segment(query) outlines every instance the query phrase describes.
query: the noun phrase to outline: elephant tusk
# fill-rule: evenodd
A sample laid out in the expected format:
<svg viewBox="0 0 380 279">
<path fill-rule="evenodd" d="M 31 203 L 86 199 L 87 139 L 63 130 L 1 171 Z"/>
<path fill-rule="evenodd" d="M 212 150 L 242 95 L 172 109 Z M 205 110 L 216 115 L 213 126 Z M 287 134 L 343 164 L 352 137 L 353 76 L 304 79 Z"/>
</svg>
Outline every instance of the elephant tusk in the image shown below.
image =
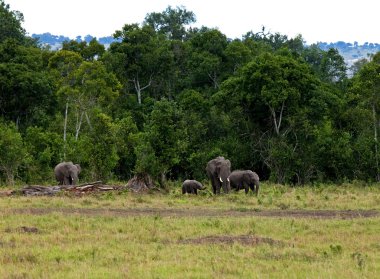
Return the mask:
<svg viewBox="0 0 380 279">
<path fill-rule="evenodd" d="M 219 177 L 220 182 L 223 183 L 223 181 L 221 177 Z"/>
<path fill-rule="evenodd" d="M 227 178 L 227 181 L 230 182 L 230 180 L 231 179 Z"/>
</svg>

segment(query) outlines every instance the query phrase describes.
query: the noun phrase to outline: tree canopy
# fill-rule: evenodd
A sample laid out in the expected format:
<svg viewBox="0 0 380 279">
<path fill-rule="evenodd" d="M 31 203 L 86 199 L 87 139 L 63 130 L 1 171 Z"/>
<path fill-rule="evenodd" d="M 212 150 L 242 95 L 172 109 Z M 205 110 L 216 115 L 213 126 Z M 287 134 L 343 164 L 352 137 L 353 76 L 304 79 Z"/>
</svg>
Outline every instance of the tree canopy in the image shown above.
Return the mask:
<svg viewBox="0 0 380 279">
<path fill-rule="evenodd" d="M 82 164 L 82 179 L 114 179 L 127 180 L 136 174 L 150 175 L 163 187 L 168 179 L 206 179 L 205 166 L 210 159 L 220 155 L 230 159 L 233 169 L 250 169 L 256 171 L 262 179 L 284 184 L 289 183 L 339 182 L 358 179 L 370 182 L 380 180 L 379 142 L 380 80 L 380 52 L 354 66 L 353 76 L 347 76 L 347 67 L 343 58 L 336 49 L 323 50 L 318 45 L 306 46 L 301 36 L 290 38 L 281 34 L 272 34 L 264 29 L 249 32 L 240 39 L 232 40 L 216 28 L 190 26 L 196 19 L 194 13 L 182 7 L 169 7 L 162 12 L 148 14 L 142 24 L 126 24 L 114 33 L 116 40 L 107 49 L 94 38 L 86 42 L 66 41 L 60 50 L 50 50 L 36 45 L 21 26 L 23 16 L 0 0 L 0 184 L 35 183 L 53 179 L 52 172 L 54 165 L 64 160 Z"/>
</svg>

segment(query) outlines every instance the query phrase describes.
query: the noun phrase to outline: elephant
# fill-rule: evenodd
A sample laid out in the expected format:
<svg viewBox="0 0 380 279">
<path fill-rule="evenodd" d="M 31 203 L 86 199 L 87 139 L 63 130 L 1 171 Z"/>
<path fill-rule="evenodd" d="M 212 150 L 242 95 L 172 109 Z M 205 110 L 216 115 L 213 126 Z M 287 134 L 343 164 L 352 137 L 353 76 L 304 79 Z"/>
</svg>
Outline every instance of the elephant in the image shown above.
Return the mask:
<svg viewBox="0 0 380 279">
<path fill-rule="evenodd" d="M 189 194 L 193 194 L 197 195 L 197 190 L 202 190 L 207 189 L 201 183 L 196 180 L 185 180 L 182 185 L 182 194 L 189 193 Z"/>
<path fill-rule="evenodd" d="M 81 168 L 79 164 L 74 164 L 71 162 L 60 162 L 54 169 L 54 171 L 56 179 L 59 183 L 59 185 L 76 185 L 78 181 L 78 176 L 81 170 Z"/>
<path fill-rule="evenodd" d="M 255 192 L 256 196 L 258 196 L 259 188 L 259 177 L 256 172 L 254 172 L 250 170 L 234 170 L 229 176 L 230 186 L 238 191 L 244 188 L 245 189 L 245 193 L 248 194 L 249 188 L 250 188 L 252 192 Z"/>
<path fill-rule="evenodd" d="M 231 172 L 231 164 L 229 160 L 224 158 L 220 156 L 216 158 L 211 160 L 207 163 L 206 169 L 207 173 L 207 174 L 210 180 L 211 180 L 213 192 L 215 194 L 220 194 L 220 189 L 223 188 L 224 193 L 229 193 L 230 189 L 229 180 L 228 178 Z"/>
</svg>

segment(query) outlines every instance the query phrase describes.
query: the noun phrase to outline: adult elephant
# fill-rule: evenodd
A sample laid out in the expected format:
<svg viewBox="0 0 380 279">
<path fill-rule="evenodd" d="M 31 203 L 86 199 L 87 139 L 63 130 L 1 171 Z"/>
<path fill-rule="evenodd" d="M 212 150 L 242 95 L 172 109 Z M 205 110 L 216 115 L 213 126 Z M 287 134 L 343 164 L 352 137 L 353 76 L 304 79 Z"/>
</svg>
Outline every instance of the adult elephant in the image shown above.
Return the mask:
<svg viewBox="0 0 380 279">
<path fill-rule="evenodd" d="M 253 193 L 254 191 L 257 197 L 259 190 L 259 176 L 254 172 L 250 170 L 235 170 L 229 175 L 229 179 L 231 188 L 233 188 L 237 191 L 244 188 L 245 189 L 245 193 L 248 194 L 249 189 L 249 187 Z"/>
<path fill-rule="evenodd" d="M 71 162 L 61 162 L 54 168 L 54 172 L 56 179 L 59 183 L 59 185 L 76 185 L 78 182 L 78 176 L 81 170 L 81 168 L 79 164 L 74 164 Z"/>
<path fill-rule="evenodd" d="M 231 172 L 231 164 L 229 160 L 224 158 L 220 156 L 216 158 L 211 160 L 207 163 L 206 169 L 207 173 L 207 174 L 210 180 L 211 180 L 213 192 L 215 194 L 220 194 L 220 189 L 223 188 L 224 193 L 228 193 L 230 191 L 230 187 L 228 178 Z"/>
</svg>

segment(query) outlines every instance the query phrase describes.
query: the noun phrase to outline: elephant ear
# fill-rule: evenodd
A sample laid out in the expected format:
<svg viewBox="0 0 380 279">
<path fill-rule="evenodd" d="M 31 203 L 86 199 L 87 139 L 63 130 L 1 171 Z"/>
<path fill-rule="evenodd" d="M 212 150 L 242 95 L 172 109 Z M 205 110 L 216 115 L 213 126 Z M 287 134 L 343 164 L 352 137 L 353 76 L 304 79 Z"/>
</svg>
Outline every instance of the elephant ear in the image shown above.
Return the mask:
<svg viewBox="0 0 380 279">
<path fill-rule="evenodd" d="M 81 168 L 80 164 L 75 164 L 76 168 L 77 166 L 78 174 L 81 172 Z"/>
</svg>

